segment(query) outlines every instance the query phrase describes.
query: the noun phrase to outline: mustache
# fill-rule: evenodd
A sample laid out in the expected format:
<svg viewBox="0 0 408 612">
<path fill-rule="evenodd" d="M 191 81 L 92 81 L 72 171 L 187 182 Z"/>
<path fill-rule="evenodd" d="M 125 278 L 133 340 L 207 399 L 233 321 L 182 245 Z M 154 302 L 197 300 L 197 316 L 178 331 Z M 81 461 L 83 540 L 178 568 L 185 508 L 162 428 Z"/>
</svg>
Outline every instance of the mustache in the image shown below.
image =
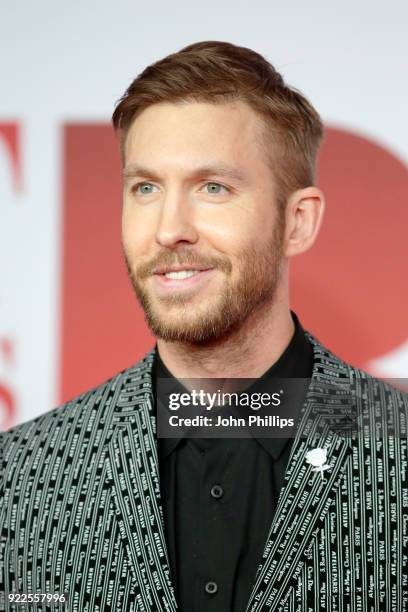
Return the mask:
<svg viewBox="0 0 408 612">
<path fill-rule="evenodd" d="M 216 268 L 227 273 L 232 272 L 232 264 L 226 257 L 200 255 L 200 254 L 186 249 L 177 251 L 165 251 L 159 254 L 150 261 L 141 264 L 135 268 L 134 275 L 140 279 L 145 279 L 152 275 L 155 269 L 163 267 L 180 266 L 185 264 L 191 266 L 197 266 L 197 268 Z M 125 260 L 127 258 L 125 253 Z"/>
</svg>

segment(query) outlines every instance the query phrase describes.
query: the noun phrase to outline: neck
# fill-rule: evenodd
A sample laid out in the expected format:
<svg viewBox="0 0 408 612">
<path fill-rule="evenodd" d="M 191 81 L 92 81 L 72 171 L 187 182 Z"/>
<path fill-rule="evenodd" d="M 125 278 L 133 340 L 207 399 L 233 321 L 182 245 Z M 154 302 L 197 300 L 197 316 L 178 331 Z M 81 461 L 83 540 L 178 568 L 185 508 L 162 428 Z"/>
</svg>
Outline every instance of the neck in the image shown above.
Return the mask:
<svg viewBox="0 0 408 612">
<path fill-rule="evenodd" d="M 218 339 L 204 345 L 166 342 L 158 339 L 157 343 L 158 351 L 162 360 L 171 374 L 177 378 L 258 378 L 272 366 L 280 357 L 290 342 L 295 328 L 287 301 L 275 300 L 274 304 L 269 304 L 249 317 L 241 327 L 223 338 Z"/>
</svg>

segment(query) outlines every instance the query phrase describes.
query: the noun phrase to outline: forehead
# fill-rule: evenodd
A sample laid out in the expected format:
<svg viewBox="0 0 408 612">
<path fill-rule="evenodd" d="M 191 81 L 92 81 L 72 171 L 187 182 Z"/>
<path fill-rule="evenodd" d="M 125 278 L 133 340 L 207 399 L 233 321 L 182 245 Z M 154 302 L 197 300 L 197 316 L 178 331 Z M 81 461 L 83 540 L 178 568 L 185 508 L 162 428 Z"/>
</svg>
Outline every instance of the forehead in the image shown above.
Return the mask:
<svg viewBox="0 0 408 612">
<path fill-rule="evenodd" d="M 126 163 L 134 163 L 150 157 L 175 157 L 179 156 L 200 157 L 214 155 L 240 160 L 265 156 L 260 144 L 263 140 L 264 125 L 259 115 L 243 101 L 221 103 L 194 102 L 160 103 L 152 105 L 143 110 L 133 121 L 129 129 L 124 146 Z"/>
</svg>

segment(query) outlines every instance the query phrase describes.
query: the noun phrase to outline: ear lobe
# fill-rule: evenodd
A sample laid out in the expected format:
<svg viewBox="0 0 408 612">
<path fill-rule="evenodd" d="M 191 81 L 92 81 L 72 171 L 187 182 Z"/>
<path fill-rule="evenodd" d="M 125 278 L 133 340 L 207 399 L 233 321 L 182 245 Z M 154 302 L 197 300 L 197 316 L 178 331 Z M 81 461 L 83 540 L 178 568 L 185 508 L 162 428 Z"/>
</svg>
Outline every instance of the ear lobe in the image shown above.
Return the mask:
<svg viewBox="0 0 408 612">
<path fill-rule="evenodd" d="M 287 230 L 285 240 L 284 255 L 289 257 L 303 253 L 311 247 L 315 241 L 321 226 L 325 205 L 324 193 L 319 189 L 315 187 L 308 187 L 292 193 L 288 200 L 286 215 L 286 226 Z"/>
</svg>

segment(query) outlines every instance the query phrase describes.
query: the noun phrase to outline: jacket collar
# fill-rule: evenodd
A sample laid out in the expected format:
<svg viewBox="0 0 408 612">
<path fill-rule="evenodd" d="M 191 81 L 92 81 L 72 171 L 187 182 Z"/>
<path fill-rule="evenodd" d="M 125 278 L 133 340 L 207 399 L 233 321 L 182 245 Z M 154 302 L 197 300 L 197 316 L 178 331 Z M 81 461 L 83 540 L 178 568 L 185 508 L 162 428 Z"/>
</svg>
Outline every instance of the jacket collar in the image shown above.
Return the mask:
<svg viewBox="0 0 408 612">
<path fill-rule="evenodd" d="M 272 611 L 283 605 L 296 581 L 343 476 L 351 450 L 350 437 L 346 428 L 353 403 L 353 368 L 336 357 L 307 331 L 308 340 L 313 344 L 314 362 L 312 378 L 299 417 L 299 423 L 277 505 L 260 563 L 257 569 L 252 592 L 245 612 Z M 141 609 L 177 610 L 164 533 L 163 513 L 160 490 L 156 429 L 152 385 L 153 348 L 143 360 L 123 372 L 118 382 L 114 399 L 113 433 L 108 445 L 107 469 L 116 516 L 128 559 L 129 569 L 134 580 L 136 596 Z M 316 448 L 325 449 L 327 454 L 326 464 L 330 466 L 322 478 L 305 459 L 307 452 Z"/>
</svg>

